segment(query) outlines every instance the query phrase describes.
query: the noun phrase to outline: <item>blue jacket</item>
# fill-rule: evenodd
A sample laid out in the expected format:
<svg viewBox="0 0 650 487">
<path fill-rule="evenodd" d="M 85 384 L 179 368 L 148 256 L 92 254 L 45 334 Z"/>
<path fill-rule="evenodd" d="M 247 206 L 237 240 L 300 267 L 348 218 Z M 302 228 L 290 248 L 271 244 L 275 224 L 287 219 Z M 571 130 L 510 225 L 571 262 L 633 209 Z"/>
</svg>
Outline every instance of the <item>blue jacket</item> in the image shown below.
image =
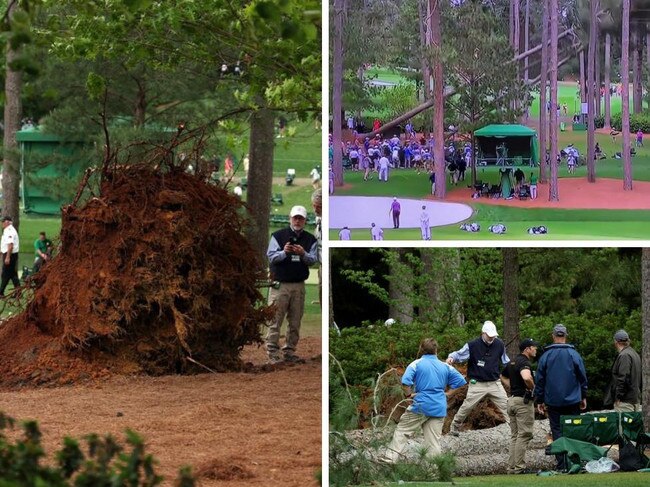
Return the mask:
<svg viewBox="0 0 650 487">
<path fill-rule="evenodd" d="M 582 358 L 571 344 L 558 344 L 547 345 L 539 361 L 535 379 L 535 387 L 534 394 L 538 403 L 543 403 L 550 406 L 560 407 L 578 404 L 582 399 L 586 398 L 588 386 L 586 372 Z"/>
<path fill-rule="evenodd" d="M 402 385 L 414 387 L 416 393 L 412 404 L 407 410 L 430 417 L 445 417 L 447 410 L 447 399 L 444 391 L 448 385 L 454 389 L 466 384 L 464 377 L 453 367 L 439 360 L 436 355 L 427 354 L 409 364 L 402 378 Z"/>
</svg>

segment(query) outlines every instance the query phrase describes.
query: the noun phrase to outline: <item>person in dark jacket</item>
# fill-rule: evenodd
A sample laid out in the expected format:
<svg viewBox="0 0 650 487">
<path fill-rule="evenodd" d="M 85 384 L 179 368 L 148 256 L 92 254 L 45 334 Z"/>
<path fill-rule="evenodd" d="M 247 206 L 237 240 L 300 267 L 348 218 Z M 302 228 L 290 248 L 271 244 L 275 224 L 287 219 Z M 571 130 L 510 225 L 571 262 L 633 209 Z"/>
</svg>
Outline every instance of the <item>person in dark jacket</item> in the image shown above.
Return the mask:
<svg viewBox="0 0 650 487">
<path fill-rule="evenodd" d="M 266 338 L 266 347 L 270 364 L 281 363 L 279 342 L 281 326 L 286 315 L 288 323 L 285 344 L 282 350 L 285 361 L 296 362 L 300 360 L 295 353 L 299 337 L 301 321 L 304 312 L 305 292 L 305 282 L 309 276 L 309 267 L 318 262 L 318 241 L 313 235 L 304 230 L 307 218 L 307 210 L 302 206 L 294 206 L 290 212 L 290 226 L 272 233 L 267 252 L 272 280 L 279 281 L 278 289 L 272 287 L 269 292 L 269 304 L 276 306 L 276 314 L 269 328 Z"/>
<path fill-rule="evenodd" d="M 545 348 L 539 361 L 536 376 L 534 393 L 539 413 L 548 415 L 553 441 L 561 437 L 560 416 L 565 415 L 577 415 L 587 407 L 587 378 L 583 360 L 573 345 L 566 343 L 568 333 L 565 325 L 559 324 L 554 327 L 552 334 L 553 343 Z M 566 469 L 563 455 L 556 455 L 558 471 Z"/>
<path fill-rule="evenodd" d="M 614 336 L 614 345 L 618 352 L 612 368 L 612 379 L 604 400 L 604 405 L 609 405 L 613 404 L 616 412 L 636 412 L 641 411 L 641 385 L 642 381 L 641 368 L 641 360 L 638 354 L 630 345 L 630 341 L 628 333 L 624 330 L 618 330 Z"/>
<path fill-rule="evenodd" d="M 449 365 L 467 361 L 467 372 L 469 383 L 466 398 L 454 417 L 450 429 L 450 434 L 458 437 L 460 426 L 471 411 L 483 398 L 489 398 L 497 407 L 508 424 L 510 420 L 507 411 L 507 396 L 504 388 L 500 380 L 500 365 L 511 362 L 506 353 L 504 342 L 498 338 L 496 327 L 492 321 L 485 321 L 482 330 L 481 336 L 465 344 L 460 350 L 450 353 L 446 361 Z"/>
</svg>

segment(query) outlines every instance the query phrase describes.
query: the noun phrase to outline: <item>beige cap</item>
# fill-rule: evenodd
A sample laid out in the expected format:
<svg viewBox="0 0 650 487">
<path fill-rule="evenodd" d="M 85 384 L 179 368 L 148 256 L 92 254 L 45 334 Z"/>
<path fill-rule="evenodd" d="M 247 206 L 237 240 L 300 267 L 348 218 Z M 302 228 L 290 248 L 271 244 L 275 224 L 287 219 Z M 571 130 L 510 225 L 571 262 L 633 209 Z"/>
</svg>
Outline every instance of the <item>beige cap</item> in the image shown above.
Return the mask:
<svg viewBox="0 0 650 487">
<path fill-rule="evenodd" d="M 487 336 L 491 338 L 499 336 L 495 325 L 492 321 L 485 321 L 483 326 L 482 328 L 482 332 L 487 334 Z"/>
<path fill-rule="evenodd" d="M 301 216 L 306 219 L 307 217 L 307 211 L 305 207 L 298 205 L 294 206 L 293 206 L 290 212 L 290 217 L 299 216 Z"/>
</svg>

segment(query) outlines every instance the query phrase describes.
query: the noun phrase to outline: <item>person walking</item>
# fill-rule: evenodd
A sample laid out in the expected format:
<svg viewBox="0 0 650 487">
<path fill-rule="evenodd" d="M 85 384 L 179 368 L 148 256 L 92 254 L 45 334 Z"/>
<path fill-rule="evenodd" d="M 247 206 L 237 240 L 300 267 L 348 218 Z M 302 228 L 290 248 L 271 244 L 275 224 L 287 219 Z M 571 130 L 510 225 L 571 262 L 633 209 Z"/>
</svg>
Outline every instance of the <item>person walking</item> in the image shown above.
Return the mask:
<svg viewBox="0 0 650 487">
<path fill-rule="evenodd" d="M 618 330 L 614 336 L 614 345 L 618 353 L 616 358 L 612 367 L 612 378 L 603 402 L 606 405 L 613 405 L 616 412 L 636 412 L 641 411 L 641 386 L 642 382 L 641 367 L 641 360 L 638 354 L 630 345 L 630 339 L 628 333 L 624 330 Z"/>
<path fill-rule="evenodd" d="M 426 210 L 426 206 L 424 204 L 422 207 L 422 212 L 420 216 L 421 228 L 422 240 L 431 240 L 431 230 L 430 226 L 429 215 Z"/>
<path fill-rule="evenodd" d="M 305 292 L 305 282 L 309 276 L 309 267 L 318 262 L 318 243 L 316 238 L 304 229 L 307 217 L 307 210 L 302 206 L 294 206 L 290 212 L 290 226 L 277 231 L 272 234 L 267 251 L 270 267 L 271 279 L 280 283 L 278 288 L 270 287 L 268 303 L 276 306 L 276 313 L 269 327 L 265 342 L 269 363 L 274 364 L 281 362 L 279 342 L 281 326 L 286 315 L 288 323 L 285 344 L 282 350 L 284 361 L 295 362 L 301 361 L 295 352 L 298 344 L 301 321 L 304 312 Z"/>
<path fill-rule="evenodd" d="M 351 240 L 351 233 L 350 229 L 346 226 L 339 232 L 339 240 L 343 241 L 344 240 Z"/>
<path fill-rule="evenodd" d="M 383 240 L 383 230 L 379 227 L 376 226 L 375 223 L 371 223 L 371 239 L 374 240 Z"/>
<path fill-rule="evenodd" d="M 643 133 L 641 129 L 639 129 L 636 134 L 636 147 L 643 147 Z"/>
<path fill-rule="evenodd" d="M 19 251 L 19 237 L 17 232 L 13 225 L 12 217 L 6 215 L 2 220 L 3 231 L 0 243 L 0 251 L 2 254 L 2 269 L 0 285 L 0 296 L 4 296 L 4 292 L 10 280 L 16 288 L 20 286 L 20 281 L 18 277 L 17 270 Z"/>
<path fill-rule="evenodd" d="M 471 411 L 483 398 L 488 398 L 496 405 L 506 422 L 510 422 L 507 409 L 507 396 L 504 388 L 499 379 L 500 375 L 500 362 L 505 365 L 511 362 L 507 355 L 504 342 L 498 338 L 498 333 L 495 324 L 491 321 L 485 321 L 482 329 L 481 336 L 465 344 L 460 350 L 450 353 L 447 359 L 447 364 L 451 364 L 468 361 L 467 375 L 470 379 L 466 398 L 453 419 L 450 430 L 450 435 L 459 436 L 460 426 Z"/>
<path fill-rule="evenodd" d="M 517 474 L 526 473 L 525 466 L 525 454 L 529 444 L 533 437 L 534 419 L 534 403 L 533 399 L 534 381 L 531 365 L 531 361 L 536 355 L 539 344 L 530 337 L 521 341 L 519 345 L 520 354 L 503 369 L 501 376 L 502 383 L 510 388 L 511 394 L 508 399 L 507 408 L 510 421 L 511 435 L 511 442 L 509 451 L 508 474 Z"/>
<path fill-rule="evenodd" d="M 573 345 L 565 343 L 568 335 L 567 328 L 563 325 L 558 323 L 553 329 L 552 335 L 553 343 L 545 348 L 538 364 L 534 394 L 536 399 L 538 413 L 548 415 L 553 441 L 561 437 L 560 416 L 565 415 L 577 415 L 587 407 L 587 393 L 588 383 L 583 360 Z M 562 471 L 566 469 L 565 459 L 563 453 L 556 456 L 558 470 Z"/>
<path fill-rule="evenodd" d="M 401 456 L 406 446 L 408 438 L 418 431 L 423 431 L 428 456 L 436 456 L 442 452 L 440 442 L 444 421 L 447 411 L 447 399 L 445 393 L 447 387 L 454 389 L 458 388 L 466 384 L 465 378 L 454 368 L 437 358 L 438 345 L 436 340 L 427 337 L 421 341 L 419 353 L 420 358 L 409 364 L 401 380 L 408 398 L 412 398 L 413 402 L 402 415 L 386 452 L 381 460 L 390 463 L 395 463 Z"/>
<path fill-rule="evenodd" d="M 398 229 L 399 228 L 400 222 L 399 217 L 400 219 L 401 206 L 396 197 L 394 197 L 389 211 L 389 216 L 392 213 L 394 229 Z"/>
</svg>

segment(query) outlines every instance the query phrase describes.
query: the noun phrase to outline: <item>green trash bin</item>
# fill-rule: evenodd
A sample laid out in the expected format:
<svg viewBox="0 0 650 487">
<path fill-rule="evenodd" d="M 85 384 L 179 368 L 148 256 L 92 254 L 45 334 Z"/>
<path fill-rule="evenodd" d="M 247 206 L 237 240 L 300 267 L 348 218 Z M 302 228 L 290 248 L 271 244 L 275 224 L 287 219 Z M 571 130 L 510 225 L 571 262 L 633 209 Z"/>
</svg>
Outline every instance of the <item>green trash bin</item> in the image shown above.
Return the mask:
<svg viewBox="0 0 650 487">
<path fill-rule="evenodd" d="M 566 126 L 565 122 L 560 122 L 560 128 L 561 132 L 565 132 L 566 130 Z"/>
<path fill-rule="evenodd" d="M 561 433 L 563 437 L 569 438 L 586 442 L 591 442 L 593 438 L 594 424 L 593 418 L 589 415 L 564 415 L 560 417 Z"/>
</svg>

